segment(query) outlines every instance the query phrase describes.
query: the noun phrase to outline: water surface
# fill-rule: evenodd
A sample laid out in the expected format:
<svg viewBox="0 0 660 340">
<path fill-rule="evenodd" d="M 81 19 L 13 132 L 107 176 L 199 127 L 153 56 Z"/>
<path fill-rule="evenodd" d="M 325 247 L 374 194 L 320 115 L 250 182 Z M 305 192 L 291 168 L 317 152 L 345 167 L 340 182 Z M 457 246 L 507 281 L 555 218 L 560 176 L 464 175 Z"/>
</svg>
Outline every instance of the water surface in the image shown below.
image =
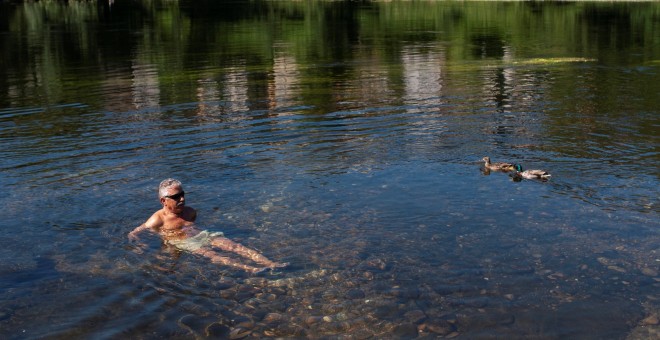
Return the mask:
<svg viewBox="0 0 660 340">
<path fill-rule="evenodd" d="M 0 241 L 0 334 L 5 338 L 193 338 L 292 337 L 409 338 L 420 337 L 493 338 L 650 338 L 658 335 L 660 250 L 658 237 L 660 65 L 660 5 L 655 3 L 401 2 L 242 2 L 180 1 L 129 3 L 101 4 L 93 2 L 0 4 L 2 57 L 0 67 L 0 179 L 5 235 Z M 155 236 L 144 236 L 147 248 L 141 253 L 125 236 L 159 207 L 156 189 L 161 179 L 175 176 L 185 184 L 187 203 L 199 211 L 198 225 L 224 234 L 277 260 L 291 262 L 290 268 L 255 277 L 167 247 Z M 483 156 L 552 172 L 550 181 L 513 181 L 508 174 L 482 171 L 480 160 Z"/>
</svg>

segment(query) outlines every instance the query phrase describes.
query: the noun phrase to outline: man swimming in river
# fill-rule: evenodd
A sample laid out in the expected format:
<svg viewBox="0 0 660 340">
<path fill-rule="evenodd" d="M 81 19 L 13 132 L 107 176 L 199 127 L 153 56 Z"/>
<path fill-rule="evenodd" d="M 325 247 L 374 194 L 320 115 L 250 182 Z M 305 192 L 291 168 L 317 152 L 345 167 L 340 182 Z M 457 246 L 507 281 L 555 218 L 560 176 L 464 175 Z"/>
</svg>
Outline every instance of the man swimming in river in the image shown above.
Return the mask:
<svg viewBox="0 0 660 340">
<path fill-rule="evenodd" d="M 163 208 L 157 211 L 144 223 L 136 228 L 128 234 L 129 240 L 137 242 L 139 239 L 138 234 L 146 230 L 156 232 L 163 238 L 164 242 L 173 245 L 181 250 L 187 251 L 207 257 L 214 263 L 226 265 L 242 269 L 249 272 L 256 273 L 272 268 L 284 267 L 288 264 L 271 261 L 257 251 L 225 238 L 221 232 L 211 232 L 195 228 L 194 223 L 197 215 L 196 210 L 185 205 L 185 194 L 181 182 L 171 178 L 162 181 L 159 186 L 159 197 Z M 253 261 L 260 266 L 247 265 L 218 253 L 213 248 L 235 253 Z"/>
</svg>

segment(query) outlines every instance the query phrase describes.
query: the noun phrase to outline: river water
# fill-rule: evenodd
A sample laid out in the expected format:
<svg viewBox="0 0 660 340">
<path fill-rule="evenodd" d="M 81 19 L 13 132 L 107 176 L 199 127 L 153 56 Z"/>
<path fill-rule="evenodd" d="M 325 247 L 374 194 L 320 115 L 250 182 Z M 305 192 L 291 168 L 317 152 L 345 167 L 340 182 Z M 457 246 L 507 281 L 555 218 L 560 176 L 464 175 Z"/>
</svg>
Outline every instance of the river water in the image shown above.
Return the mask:
<svg viewBox="0 0 660 340">
<path fill-rule="evenodd" d="M 110 2 L 54 2 L 0 3 L 0 185 L 4 235 L 0 240 L 0 335 L 6 339 L 65 338 L 123 339 L 128 338 L 428 338 L 646 339 L 660 336 L 659 140 L 660 112 L 660 4 L 645 2 L 460 2 L 118 1 Z M 156 235 L 143 235 L 144 250 L 129 242 L 126 235 L 159 208 L 157 185 L 168 176 L 183 181 L 188 205 L 197 209 L 199 226 L 225 235 L 278 261 L 290 262 L 290 267 L 254 276 L 166 246 Z M 483 156 L 551 172 L 550 181 L 515 180 L 508 174 L 483 170 Z"/>
</svg>

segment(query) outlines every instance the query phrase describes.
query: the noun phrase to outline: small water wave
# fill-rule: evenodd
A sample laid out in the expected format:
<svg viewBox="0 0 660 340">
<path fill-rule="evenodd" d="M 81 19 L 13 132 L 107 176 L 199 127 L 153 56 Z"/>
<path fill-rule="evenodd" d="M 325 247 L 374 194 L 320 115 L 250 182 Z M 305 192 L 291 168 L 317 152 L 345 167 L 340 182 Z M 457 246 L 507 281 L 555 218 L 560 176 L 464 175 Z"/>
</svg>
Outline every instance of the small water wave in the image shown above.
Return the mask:
<svg viewBox="0 0 660 340">
<path fill-rule="evenodd" d="M 80 108 L 80 109 L 88 107 L 86 104 L 78 103 L 71 103 L 67 104 L 63 104 L 53 105 L 46 107 L 19 108 L 12 108 L 0 109 L 0 122 L 22 116 L 29 115 L 37 114 L 46 112 L 50 110 L 54 110 L 70 108 Z"/>
</svg>

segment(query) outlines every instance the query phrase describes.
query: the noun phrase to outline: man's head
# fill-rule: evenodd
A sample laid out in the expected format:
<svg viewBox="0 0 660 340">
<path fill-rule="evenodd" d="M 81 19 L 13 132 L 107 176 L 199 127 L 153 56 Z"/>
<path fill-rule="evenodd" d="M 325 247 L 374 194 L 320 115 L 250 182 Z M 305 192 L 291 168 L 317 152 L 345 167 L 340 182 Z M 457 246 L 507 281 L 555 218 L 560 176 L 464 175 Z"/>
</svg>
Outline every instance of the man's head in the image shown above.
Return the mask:
<svg viewBox="0 0 660 340">
<path fill-rule="evenodd" d="M 162 181 L 159 186 L 159 195 L 160 201 L 165 209 L 169 210 L 175 213 L 179 213 L 182 212 L 185 204 L 185 194 L 181 182 L 175 179 L 169 178 Z"/>
</svg>

